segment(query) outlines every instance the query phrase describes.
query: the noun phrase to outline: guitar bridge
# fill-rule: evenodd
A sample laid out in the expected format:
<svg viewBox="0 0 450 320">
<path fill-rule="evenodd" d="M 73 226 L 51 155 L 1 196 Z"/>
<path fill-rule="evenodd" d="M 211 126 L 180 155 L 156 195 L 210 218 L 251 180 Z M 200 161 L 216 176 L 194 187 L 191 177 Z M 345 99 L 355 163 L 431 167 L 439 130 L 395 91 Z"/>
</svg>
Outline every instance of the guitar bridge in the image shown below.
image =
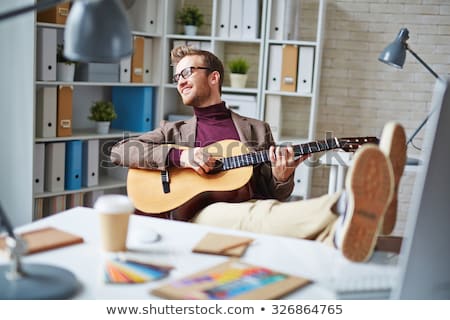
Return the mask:
<svg viewBox="0 0 450 320">
<path fill-rule="evenodd" d="M 165 170 L 161 171 L 161 179 L 163 191 L 166 195 L 166 193 L 170 193 L 170 181 L 169 172 L 168 170 Z"/>
</svg>

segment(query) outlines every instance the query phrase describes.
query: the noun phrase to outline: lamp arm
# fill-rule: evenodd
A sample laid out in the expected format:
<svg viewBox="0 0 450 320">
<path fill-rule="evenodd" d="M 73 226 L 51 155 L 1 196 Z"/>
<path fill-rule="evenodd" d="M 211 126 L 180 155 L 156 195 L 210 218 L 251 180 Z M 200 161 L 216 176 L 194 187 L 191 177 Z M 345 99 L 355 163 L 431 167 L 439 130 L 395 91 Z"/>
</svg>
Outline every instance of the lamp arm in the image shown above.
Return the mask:
<svg viewBox="0 0 450 320">
<path fill-rule="evenodd" d="M 440 79 L 439 75 L 435 72 L 411 49 L 410 49 L 408 45 L 406 45 L 406 49 L 426 68 L 436 79 Z M 409 145 L 410 144 L 418 133 L 427 122 L 434 110 L 432 110 L 422 122 L 416 129 L 409 139 L 408 138 L 407 145 Z"/>
<path fill-rule="evenodd" d="M 12 10 L 11 11 L 0 14 L 0 21 L 6 19 L 17 16 L 30 11 L 40 11 L 54 6 L 60 3 L 64 2 L 68 2 L 68 0 L 47 0 L 43 1 L 40 1 L 35 4 Z"/>
<path fill-rule="evenodd" d="M 11 238 L 16 239 L 16 237 L 14 233 L 13 228 L 6 214 L 3 209 L 3 208 L 0 203 L 0 231 L 2 226 L 5 227 L 6 230 L 8 234 Z"/>
<path fill-rule="evenodd" d="M 3 208 L 0 203 L 0 227 L 4 226 L 9 236 L 6 239 L 6 248 L 9 253 L 11 261 L 10 270 L 6 274 L 6 278 L 10 280 L 16 280 L 22 278 L 25 274 L 22 267 L 21 259 L 22 255 L 26 252 L 26 244 L 21 237 L 15 235 L 13 228 Z"/>
<path fill-rule="evenodd" d="M 409 145 L 413 140 L 418 133 L 426 123 L 432 114 L 434 110 L 432 110 L 426 117 L 419 126 L 418 126 L 414 132 L 410 137 L 407 142 L 406 145 Z"/>
<path fill-rule="evenodd" d="M 406 49 L 424 66 L 429 72 L 433 74 L 433 75 L 436 79 L 440 79 L 439 78 L 438 74 L 431 69 L 415 52 L 411 49 L 410 49 L 408 45 L 406 45 Z"/>
</svg>

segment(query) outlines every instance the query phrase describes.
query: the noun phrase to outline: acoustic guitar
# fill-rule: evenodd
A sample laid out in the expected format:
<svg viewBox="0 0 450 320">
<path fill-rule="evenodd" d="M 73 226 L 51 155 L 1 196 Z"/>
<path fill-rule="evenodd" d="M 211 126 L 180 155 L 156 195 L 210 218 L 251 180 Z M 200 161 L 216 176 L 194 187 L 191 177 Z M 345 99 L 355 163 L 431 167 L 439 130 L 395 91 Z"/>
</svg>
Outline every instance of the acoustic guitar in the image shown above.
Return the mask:
<svg viewBox="0 0 450 320">
<path fill-rule="evenodd" d="M 138 213 L 168 217 L 173 219 L 186 221 L 191 219 L 196 213 L 211 203 L 222 201 L 227 202 L 240 202 L 250 200 L 251 196 L 248 183 L 253 173 L 253 166 L 261 163 L 270 162 L 268 150 L 250 152 L 242 142 L 234 140 L 223 140 L 205 147 L 206 151 L 217 159 L 215 167 L 210 174 L 203 176 L 198 175 L 195 171 L 184 168 L 171 168 L 165 171 L 129 168 L 127 182 L 127 189 L 128 195 L 133 201 Z M 378 143 L 378 137 L 354 137 L 352 138 L 333 138 L 292 146 L 296 157 L 309 154 L 335 149 L 341 149 L 345 151 L 354 151 L 366 143 Z"/>
</svg>

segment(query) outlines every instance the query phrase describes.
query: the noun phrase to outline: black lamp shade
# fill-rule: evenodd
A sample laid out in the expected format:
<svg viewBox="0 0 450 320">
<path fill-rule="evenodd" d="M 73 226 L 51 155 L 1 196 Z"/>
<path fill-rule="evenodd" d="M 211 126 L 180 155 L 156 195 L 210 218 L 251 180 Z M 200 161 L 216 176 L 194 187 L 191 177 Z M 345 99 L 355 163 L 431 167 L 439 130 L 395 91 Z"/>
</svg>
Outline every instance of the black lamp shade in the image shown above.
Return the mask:
<svg viewBox="0 0 450 320">
<path fill-rule="evenodd" d="M 381 53 L 378 59 L 380 61 L 395 67 L 398 68 L 402 68 L 405 62 L 407 46 L 406 42 L 409 38 L 409 32 L 407 28 L 402 28 L 399 32 L 395 40 L 386 47 Z"/>
<path fill-rule="evenodd" d="M 64 36 L 65 40 L 64 55 L 71 60 L 83 62 L 118 62 L 122 58 L 131 55 L 133 49 L 131 33 L 128 20 L 121 1 L 117 0 L 99 0 L 95 1 L 83 0 L 79 0 L 74 2 L 67 20 Z"/>
</svg>

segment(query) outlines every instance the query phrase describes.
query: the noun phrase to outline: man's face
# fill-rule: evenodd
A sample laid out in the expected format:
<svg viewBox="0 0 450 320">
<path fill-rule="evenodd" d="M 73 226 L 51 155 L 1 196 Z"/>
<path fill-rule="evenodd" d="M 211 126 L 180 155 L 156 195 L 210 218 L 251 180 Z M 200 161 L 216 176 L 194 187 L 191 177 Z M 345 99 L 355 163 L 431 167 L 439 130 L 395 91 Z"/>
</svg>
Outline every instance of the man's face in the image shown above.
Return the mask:
<svg viewBox="0 0 450 320">
<path fill-rule="evenodd" d="M 196 107 L 208 106 L 216 102 L 211 103 L 211 88 L 209 82 L 209 71 L 204 69 L 192 69 L 192 74 L 185 79 L 180 75 L 177 85 L 177 89 L 185 105 Z M 186 56 L 180 60 L 176 67 L 176 74 L 181 73 L 185 68 L 192 67 L 207 67 L 203 61 L 202 56 Z"/>
</svg>

